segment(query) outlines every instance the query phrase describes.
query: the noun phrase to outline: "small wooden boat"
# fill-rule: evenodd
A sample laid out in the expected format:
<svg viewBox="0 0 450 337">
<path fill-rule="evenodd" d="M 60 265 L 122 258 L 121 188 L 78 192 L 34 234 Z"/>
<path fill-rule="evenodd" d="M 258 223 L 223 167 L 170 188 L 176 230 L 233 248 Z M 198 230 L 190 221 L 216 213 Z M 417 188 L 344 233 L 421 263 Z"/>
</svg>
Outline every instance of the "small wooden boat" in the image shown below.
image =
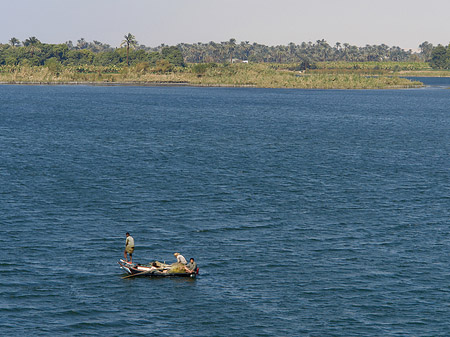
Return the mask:
<svg viewBox="0 0 450 337">
<path fill-rule="evenodd" d="M 174 268 L 175 263 L 172 265 L 163 263 L 156 261 L 148 264 L 130 263 L 122 259 L 118 263 L 121 269 L 125 270 L 127 274 L 130 275 L 126 277 L 142 276 L 153 277 L 189 277 L 194 278 L 198 275 L 199 271 L 198 266 L 195 271 L 191 273 L 185 272 L 180 272 L 180 268 Z"/>
</svg>

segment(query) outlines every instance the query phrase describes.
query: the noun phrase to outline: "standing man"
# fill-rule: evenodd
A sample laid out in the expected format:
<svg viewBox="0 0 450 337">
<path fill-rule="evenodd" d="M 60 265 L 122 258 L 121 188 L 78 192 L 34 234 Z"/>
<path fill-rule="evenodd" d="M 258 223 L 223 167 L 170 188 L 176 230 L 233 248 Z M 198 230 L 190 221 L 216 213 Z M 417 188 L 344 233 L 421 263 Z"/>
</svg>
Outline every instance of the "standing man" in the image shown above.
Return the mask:
<svg viewBox="0 0 450 337">
<path fill-rule="evenodd" d="M 127 254 L 128 253 L 130 257 L 130 261 L 129 262 L 132 263 L 132 255 L 134 251 L 134 240 L 132 236 L 127 232 L 126 235 L 126 244 L 124 254 L 125 261 L 128 262 Z"/>
</svg>

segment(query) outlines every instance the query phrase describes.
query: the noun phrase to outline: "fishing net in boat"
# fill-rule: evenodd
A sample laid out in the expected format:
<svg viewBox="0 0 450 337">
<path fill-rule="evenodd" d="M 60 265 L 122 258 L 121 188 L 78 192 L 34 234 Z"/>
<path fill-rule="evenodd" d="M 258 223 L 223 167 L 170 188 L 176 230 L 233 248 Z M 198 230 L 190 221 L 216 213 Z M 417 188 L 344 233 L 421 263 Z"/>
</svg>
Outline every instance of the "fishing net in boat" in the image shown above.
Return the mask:
<svg viewBox="0 0 450 337">
<path fill-rule="evenodd" d="M 152 267 L 152 266 L 156 268 L 161 271 L 164 271 L 168 273 L 185 273 L 186 271 L 184 267 L 185 265 L 178 262 L 171 264 L 167 264 L 157 261 L 152 261 L 147 264 L 142 266 Z"/>
<path fill-rule="evenodd" d="M 185 273 L 186 271 L 184 267 L 185 265 L 181 263 L 177 262 L 171 265 L 169 271 L 168 269 L 168 273 Z"/>
</svg>

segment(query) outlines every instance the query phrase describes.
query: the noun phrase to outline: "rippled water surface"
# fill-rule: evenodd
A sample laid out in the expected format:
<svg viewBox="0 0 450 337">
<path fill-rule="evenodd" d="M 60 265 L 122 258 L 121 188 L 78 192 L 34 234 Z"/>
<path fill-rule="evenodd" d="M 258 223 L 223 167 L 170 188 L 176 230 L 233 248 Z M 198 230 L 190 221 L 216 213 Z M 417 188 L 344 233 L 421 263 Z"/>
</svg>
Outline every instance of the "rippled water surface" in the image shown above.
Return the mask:
<svg viewBox="0 0 450 337">
<path fill-rule="evenodd" d="M 450 237 L 449 228 L 450 190 L 450 91 L 443 89 L 360 91 L 197 88 L 49 86 L 0 86 L 0 256 L 0 335 L 89 335 L 93 336 L 144 335 L 173 336 L 445 336 L 450 334 Z M 134 236 L 136 243 L 135 262 L 174 261 L 175 250 L 197 259 L 201 275 L 196 279 L 123 279 L 117 262 L 123 255 L 126 230 Z"/>
</svg>

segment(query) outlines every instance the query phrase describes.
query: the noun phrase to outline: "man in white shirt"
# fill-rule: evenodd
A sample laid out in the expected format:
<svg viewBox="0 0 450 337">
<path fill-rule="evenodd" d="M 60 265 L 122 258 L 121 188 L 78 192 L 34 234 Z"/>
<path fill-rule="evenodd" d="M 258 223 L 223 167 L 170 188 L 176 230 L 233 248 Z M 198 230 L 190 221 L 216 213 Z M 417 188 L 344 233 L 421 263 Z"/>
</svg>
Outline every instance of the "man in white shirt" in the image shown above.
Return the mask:
<svg viewBox="0 0 450 337">
<path fill-rule="evenodd" d="M 126 244 L 124 254 L 125 261 L 128 262 L 127 252 L 128 253 L 130 257 L 130 261 L 129 262 L 132 263 L 132 255 L 134 251 L 134 240 L 132 236 L 127 232 L 126 235 Z"/>
<path fill-rule="evenodd" d="M 186 265 L 187 263 L 186 259 L 179 253 L 174 253 L 174 255 L 177 259 L 177 262 L 182 263 L 180 264 Z"/>
</svg>

